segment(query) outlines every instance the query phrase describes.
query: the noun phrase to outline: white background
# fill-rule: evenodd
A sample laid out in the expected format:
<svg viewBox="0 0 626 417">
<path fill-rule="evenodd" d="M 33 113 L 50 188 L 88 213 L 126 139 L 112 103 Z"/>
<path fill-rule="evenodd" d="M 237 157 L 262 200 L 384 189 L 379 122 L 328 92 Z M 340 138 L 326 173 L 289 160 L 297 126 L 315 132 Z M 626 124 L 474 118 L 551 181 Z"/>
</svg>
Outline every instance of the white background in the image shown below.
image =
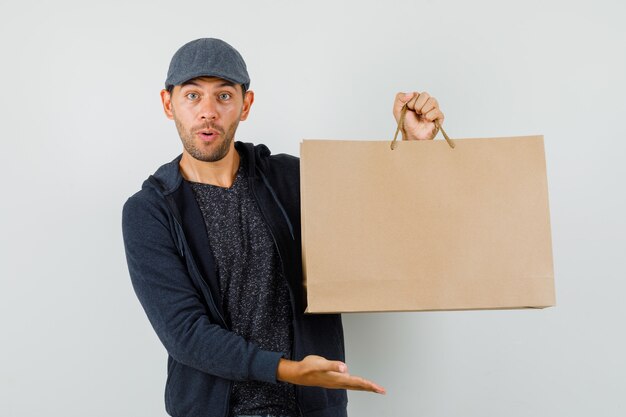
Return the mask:
<svg viewBox="0 0 626 417">
<path fill-rule="evenodd" d="M 626 416 L 625 261 L 625 219 L 626 6 L 620 1 L 368 1 L 324 2 L 268 1 L 128 2 L 3 1 L 0 7 L 0 125 L 2 194 L 0 208 L 0 415 L 4 417 L 49 416 L 165 416 L 163 401 L 167 354 L 150 327 L 130 285 L 123 250 L 120 222 L 122 204 L 158 166 L 174 158 L 182 149 L 173 124 L 163 116 L 158 96 L 173 52 L 185 42 L 200 37 L 221 37 L 236 47 L 246 59 L 256 97 L 250 119 L 240 126 L 238 140 L 266 143 L 273 151 L 297 154 L 301 138 L 386 139 L 394 133 L 391 104 L 396 91 L 427 91 L 438 98 L 446 115 L 446 130 L 453 138 L 545 134 L 558 307 L 542 310 L 366 314 L 344 315 L 350 370 L 385 385 L 389 395 L 350 393 L 350 416 Z"/>
</svg>

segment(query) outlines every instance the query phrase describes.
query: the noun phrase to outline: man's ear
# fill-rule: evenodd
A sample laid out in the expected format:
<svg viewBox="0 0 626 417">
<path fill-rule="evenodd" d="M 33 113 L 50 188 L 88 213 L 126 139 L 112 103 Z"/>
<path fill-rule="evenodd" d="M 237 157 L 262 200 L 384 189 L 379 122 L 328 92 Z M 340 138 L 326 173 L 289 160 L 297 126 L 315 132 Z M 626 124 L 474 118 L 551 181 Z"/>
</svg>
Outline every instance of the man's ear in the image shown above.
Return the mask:
<svg viewBox="0 0 626 417">
<path fill-rule="evenodd" d="M 171 99 L 171 94 L 168 90 L 164 89 L 163 88 L 160 93 L 162 103 L 165 115 L 170 119 L 173 119 L 173 115 Z"/>
<path fill-rule="evenodd" d="M 242 121 L 246 120 L 249 114 L 250 110 L 251 107 L 254 101 L 254 92 L 250 90 L 245 93 L 245 94 L 243 102 L 243 106 L 240 121 Z"/>
</svg>

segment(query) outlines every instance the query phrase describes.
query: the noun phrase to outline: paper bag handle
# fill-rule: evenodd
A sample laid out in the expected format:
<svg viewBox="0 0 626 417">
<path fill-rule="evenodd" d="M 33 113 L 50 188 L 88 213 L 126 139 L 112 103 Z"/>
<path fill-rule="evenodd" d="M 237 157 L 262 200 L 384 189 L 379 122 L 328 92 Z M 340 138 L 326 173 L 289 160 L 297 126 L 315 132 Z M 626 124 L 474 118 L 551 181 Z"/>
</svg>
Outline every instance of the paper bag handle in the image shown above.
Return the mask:
<svg viewBox="0 0 626 417">
<path fill-rule="evenodd" d="M 401 110 L 400 116 L 395 134 L 393 139 L 390 145 L 391 150 L 394 150 L 396 146 L 396 140 L 399 133 L 403 126 L 406 112 L 407 112 L 407 104 L 404 104 Z M 440 129 L 448 144 L 451 148 L 455 148 L 455 143 L 451 140 L 437 120 L 435 120 L 434 123 L 438 130 L 437 134 Z"/>
</svg>

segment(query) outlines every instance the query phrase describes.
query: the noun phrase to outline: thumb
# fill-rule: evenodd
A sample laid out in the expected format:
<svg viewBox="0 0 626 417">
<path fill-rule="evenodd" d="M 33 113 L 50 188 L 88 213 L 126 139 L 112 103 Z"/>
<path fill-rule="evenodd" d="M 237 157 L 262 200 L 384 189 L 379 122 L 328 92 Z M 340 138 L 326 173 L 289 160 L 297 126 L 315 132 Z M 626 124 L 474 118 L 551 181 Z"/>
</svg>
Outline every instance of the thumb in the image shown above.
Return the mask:
<svg viewBox="0 0 626 417">
<path fill-rule="evenodd" d="M 393 115 L 397 123 L 400 117 L 402 107 L 409 101 L 413 98 L 415 93 L 408 93 L 400 92 L 396 94 L 393 107 Z"/>
<path fill-rule="evenodd" d="M 340 361 L 328 361 L 327 366 L 325 370 L 330 371 L 342 373 L 347 373 L 347 365 L 344 363 Z"/>
</svg>

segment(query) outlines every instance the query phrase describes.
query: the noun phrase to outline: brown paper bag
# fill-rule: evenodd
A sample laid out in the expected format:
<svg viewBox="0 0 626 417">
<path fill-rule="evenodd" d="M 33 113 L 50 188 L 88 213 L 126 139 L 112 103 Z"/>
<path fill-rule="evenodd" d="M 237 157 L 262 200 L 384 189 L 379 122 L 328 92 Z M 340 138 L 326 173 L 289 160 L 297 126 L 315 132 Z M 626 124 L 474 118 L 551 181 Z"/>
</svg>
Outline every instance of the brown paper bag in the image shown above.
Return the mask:
<svg viewBox="0 0 626 417">
<path fill-rule="evenodd" d="M 309 313 L 480 309 L 541 308 L 554 305 L 555 299 L 545 156 L 542 136 L 474 139 L 454 139 L 454 150 L 443 140 L 398 142 L 396 149 L 390 150 L 390 141 L 361 141 L 305 140 L 301 145 L 301 193 L 304 276 Z"/>
</svg>

